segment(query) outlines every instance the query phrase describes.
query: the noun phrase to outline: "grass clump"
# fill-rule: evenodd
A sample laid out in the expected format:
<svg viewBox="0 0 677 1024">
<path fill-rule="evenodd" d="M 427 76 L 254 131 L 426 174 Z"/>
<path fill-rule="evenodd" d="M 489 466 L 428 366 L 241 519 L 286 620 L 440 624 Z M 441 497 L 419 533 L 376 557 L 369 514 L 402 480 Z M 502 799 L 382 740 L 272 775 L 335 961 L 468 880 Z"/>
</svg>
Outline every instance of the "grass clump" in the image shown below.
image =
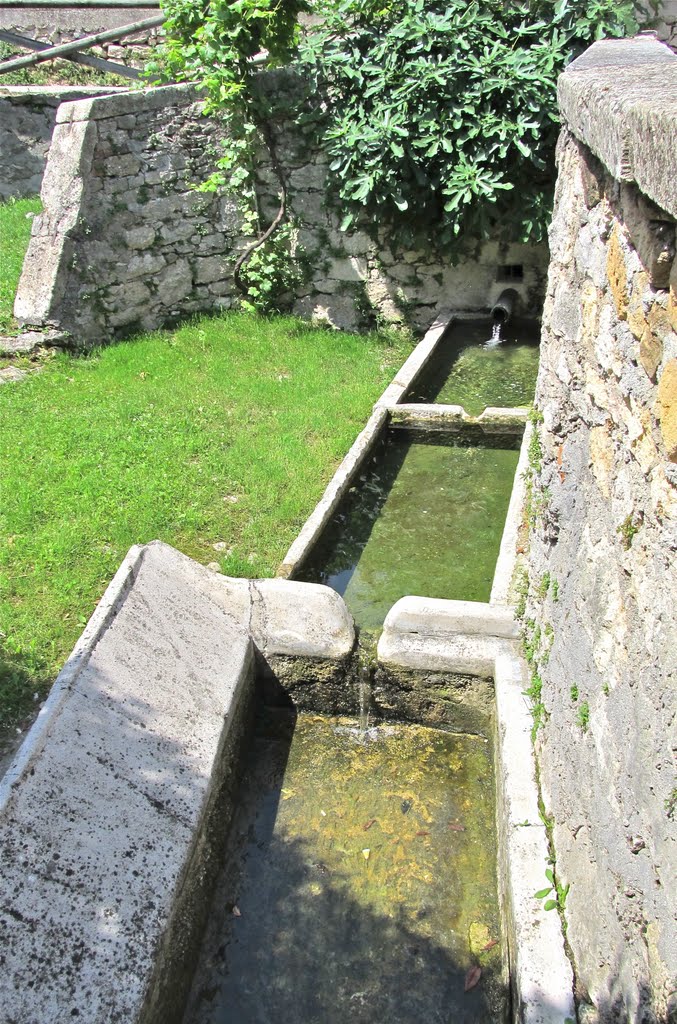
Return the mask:
<svg viewBox="0 0 677 1024">
<path fill-rule="evenodd" d="M 41 205 L 38 196 L 22 199 L 11 199 L 5 203 L 0 203 L 0 334 L 8 335 L 16 332 L 16 323 L 13 316 L 13 306 L 24 258 L 30 237 L 32 220 L 30 215 L 40 213 Z"/>
<path fill-rule="evenodd" d="M 0 390 L 0 648 L 0 720 L 6 727 L 22 720 L 37 693 L 43 696 L 130 545 L 159 538 L 202 562 L 217 561 L 229 575 L 271 576 L 368 415 L 373 403 L 408 353 L 409 345 L 376 335 L 358 336 L 312 327 L 293 318 L 265 318 L 240 313 L 194 322 L 173 331 L 144 336 L 103 349 L 86 358 L 59 353 L 38 373 L 18 384 L 4 384 Z"/>
</svg>

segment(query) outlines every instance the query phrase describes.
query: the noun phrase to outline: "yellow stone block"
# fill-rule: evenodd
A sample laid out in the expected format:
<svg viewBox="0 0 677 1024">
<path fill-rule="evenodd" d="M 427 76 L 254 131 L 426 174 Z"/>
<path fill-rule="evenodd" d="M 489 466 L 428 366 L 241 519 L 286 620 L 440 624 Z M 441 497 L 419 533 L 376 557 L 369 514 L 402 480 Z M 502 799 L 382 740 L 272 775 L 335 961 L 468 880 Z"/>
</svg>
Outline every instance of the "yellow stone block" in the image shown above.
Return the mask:
<svg viewBox="0 0 677 1024">
<path fill-rule="evenodd" d="M 665 366 L 658 385 L 658 395 L 655 410 L 660 426 L 661 435 L 665 444 L 669 460 L 677 463 L 677 358 L 674 358 Z"/>
<path fill-rule="evenodd" d="M 627 319 L 628 305 L 628 290 L 627 271 L 622 247 L 619 235 L 619 228 L 616 223 L 610 238 L 607 256 L 607 274 L 618 317 L 623 320 Z"/>
</svg>

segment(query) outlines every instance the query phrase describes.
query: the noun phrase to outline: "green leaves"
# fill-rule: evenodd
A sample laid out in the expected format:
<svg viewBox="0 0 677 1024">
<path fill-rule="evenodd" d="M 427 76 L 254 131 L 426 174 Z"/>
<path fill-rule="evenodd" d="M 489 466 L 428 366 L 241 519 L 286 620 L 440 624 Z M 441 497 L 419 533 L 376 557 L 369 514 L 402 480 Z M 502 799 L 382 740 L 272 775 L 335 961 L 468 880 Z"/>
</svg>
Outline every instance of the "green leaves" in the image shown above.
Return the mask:
<svg viewBox="0 0 677 1024">
<path fill-rule="evenodd" d="M 552 868 L 547 868 L 545 874 L 550 886 L 536 892 L 533 897 L 539 900 L 546 899 L 542 908 L 546 911 L 550 911 L 557 908 L 563 910 L 565 906 L 567 896 L 570 889 L 570 885 L 563 886 L 556 880 L 554 872 Z M 554 895 L 546 900 L 552 892 Z"/>
<path fill-rule="evenodd" d="M 618 35 L 634 28 L 631 0 L 520 0 L 508 5 L 497 0 L 408 2 L 401 0 L 325 0 L 319 4 L 319 23 L 302 39 L 296 67 L 310 82 L 324 114 L 321 140 L 328 153 L 337 202 L 346 210 L 364 208 L 373 222 L 387 220 L 403 242 L 433 234 L 439 247 L 458 251 L 468 239 L 543 240 L 550 215 L 557 122 L 556 81 L 565 64 L 601 34 Z"/>
</svg>

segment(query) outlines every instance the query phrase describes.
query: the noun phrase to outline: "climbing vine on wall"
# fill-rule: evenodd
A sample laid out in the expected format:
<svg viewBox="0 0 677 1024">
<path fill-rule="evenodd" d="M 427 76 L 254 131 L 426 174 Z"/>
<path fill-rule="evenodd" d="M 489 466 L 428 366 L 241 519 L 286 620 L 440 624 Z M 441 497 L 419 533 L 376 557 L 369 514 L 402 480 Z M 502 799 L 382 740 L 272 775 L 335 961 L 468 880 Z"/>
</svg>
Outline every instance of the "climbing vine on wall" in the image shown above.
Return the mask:
<svg viewBox="0 0 677 1024">
<path fill-rule="evenodd" d="M 234 263 L 234 279 L 248 307 L 267 311 L 293 283 L 293 271 L 287 255 L 290 241 L 285 178 L 277 154 L 276 141 L 270 125 L 271 98 L 259 89 L 261 65 L 272 68 L 290 63 L 299 37 L 298 15 L 307 9 L 306 0 L 164 0 L 165 22 L 165 42 L 156 61 L 147 69 L 151 81 L 186 81 L 199 83 L 206 93 L 205 114 L 218 114 L 224 119 L 225 137 L 215 171 L 204 188 L 221 188 L 239 198 L 245 233 L 254 238 Z M 258 204 L 254 179 L 257 161 L 263 151 L 279 183 L 279 209 L 269 224 L 264 221 Z"/>
</svg>

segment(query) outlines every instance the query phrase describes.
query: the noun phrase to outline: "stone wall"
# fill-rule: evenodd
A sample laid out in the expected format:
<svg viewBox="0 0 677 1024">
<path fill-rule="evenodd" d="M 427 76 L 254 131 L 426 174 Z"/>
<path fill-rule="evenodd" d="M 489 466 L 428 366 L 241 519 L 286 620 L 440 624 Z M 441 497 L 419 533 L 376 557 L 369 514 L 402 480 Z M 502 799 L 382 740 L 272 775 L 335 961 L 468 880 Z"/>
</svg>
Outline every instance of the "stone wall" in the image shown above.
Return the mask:
<svg viewBox="0 0 677 1024">
<path fill-rule="evenodd" d="M 61 103 L 98 95 L 109 94 L 115 90 L 108 87 L 80 87 L 70 86 L 56 87 L 24 86 L 4 87 L 0 87 L 0 201 L 34 195 L 40 192 L 44 170 L 50 146 L 58 108 Z"/>
<path fill-rule="evenodd" d="M 19 8 L 0 9 L 0 29 L 51 44 L 56 45 L 150 18 L 158 14 L 158 8 L 85 8 L 81 7 L 65 8 L 25 7 Z M 143 68 L 163 32 L 161 27 L 139 32 L 121 39 L 103 43 L 90 49 L 89 53 L 132 67 Z M 23 56 L 27 51 L 10 44 L 1 44 Z"/>
<path fill-rule="evenodd" d="M 675 911 L 677 784 L 674 762 L 677 628 L 677 277 L 675 242 L 677 150 L 677 57 L 653 39 L 596 44 L 560 78 L 560 105 L 566 127 L 559 143 L 559 175 L 550 241 L 551 255 L 536 401 L 543 418 L 530 455 L 534 477 L 530 508 L 529 594 L 525 614 L 527 649 L 541 682 L 544 722 L 536 736 L 544 805 L 552 818 L 558 876 L 571 886 L 566 902 L 567 935 L 576 971 L 580 1021 L 672 1022 L 677 1011 L 674 977 L 677 966 Z"/>
<path fill-rule="evenodd" d="M 86 346 L 104 342 L 119 332 L 133 328 L 150 329 L 174 317 L 230 305 L 232 288 L 222 256 L 234 248 L 239 220 L 231 201 L 194 190 L 213 169 L 219 127 L 201 118 L 199 100 L 193 88 L 171 86 L 62 105 L 59 111 L 42 193 L 44 213 L 36 218 L 15 304 L 16 317 L 31 325 L 67 331 L 75 343 Z"/>
<path fill-rule="evenodd" d="M 36 220 L 15 306 L 16 317 L 25 325 L 67 332 L 76 344 L 86 346 L 108 340 L 124 330 L 156 327 L 175 316 L 227 307 L 233 299 L 232 264 L 243 243 L 234 202 L 191 190 L 213 170 L 218 150 L 219 124 L 201 117 L 197 93 L 188 87 L 165 87 L 66 105 L 60 109 L 42 195 L 45 213 Z M 291 262 L 297 273 L 296 285 L 282 300 L 295 314 L 322 318 L 341 328 L 368 326 L 376 322 L 398 322 L 425 330 L 440 309 L 486 310 L 505 286 L 516 287 L 522 297 L 521 312 L 538 315 L 545 285 L 548 249 L 544 246 L 482 244 L 465 261 L 454 266 L 429 251 L 395 251 L 385 232 L 340 232 L 341 211 L 327 205 L 326 160 L 292 122 L 273 125 L 288 191 L 288 208 L 294 227 Z M 262 154 L 258 178 L 259 201 L 263 214 L 272 217 L 277 209 L 279 184 Z M 521 266 L 522 279 L 502 276 L 501 267 Z M 269 75 L 270 87 L 289 84 L 284 76 Z"/>
</svg>

